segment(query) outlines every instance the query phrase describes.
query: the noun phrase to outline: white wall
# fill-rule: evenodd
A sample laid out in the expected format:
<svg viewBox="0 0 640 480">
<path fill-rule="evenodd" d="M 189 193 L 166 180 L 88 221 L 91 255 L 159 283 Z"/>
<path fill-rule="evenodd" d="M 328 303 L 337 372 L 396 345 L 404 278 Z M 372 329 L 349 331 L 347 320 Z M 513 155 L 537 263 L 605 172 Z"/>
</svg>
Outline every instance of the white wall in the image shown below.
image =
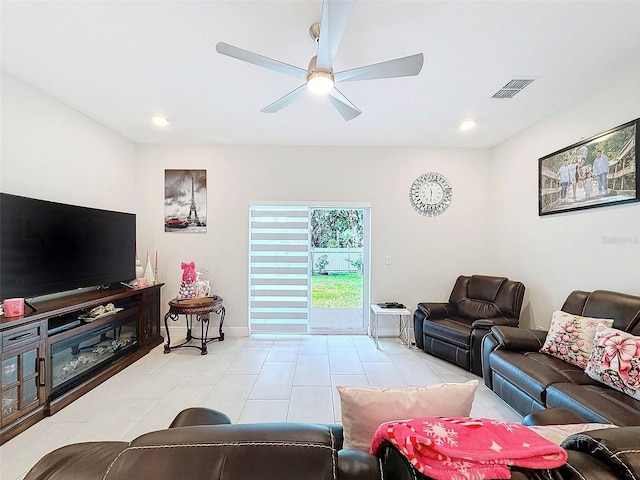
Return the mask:
<svg viewBox="0 0 640 480">
<path fill-rule="evenodd" d="M 605 207 L 539 217 L 537 201 L 538 159 L 546 155 L 636 118 L 640 117 L 640 64 L 631 74 L 580 102 L 542 121 L 494 149 L 492 156 L 493 185 L 491 203 L 494 213 L 494 231 L 503 233 L 493 236 L 496 268 L 524 281 L 527 289 L 523 321 L 526 326 L 549 326 L 552 310 L 561 307 L 568 294 L 574 290 L 605 289 L 640 295 L 640 203 Z"/>
<path fill-rule="evenodd" d="M 231 334 L 247 334 L 248 266 L 248 207 L 254 202 L 324 202 L 367 203 L 371 205 L 372 224 L 371 247 L 371 302 L 395 300 L 413 308 L 419 301 L 447 300 L 456 276 L 462 273 L 497 273 L 486 250 L 490 240 L 489 171 L 489 152 L 485 150 L 442 150 L 413 148 L 204 146 L 138 146 L 139 176 L 147 179 L 140 183 L 140 218 L 144 223 L 139 240 L 142 250 L 159 251 L 159 278 L 167 284 L 163 289 L 163 302 L 176 295 L 181 273 L 180 262 L 194 260 L 197 267 L 208 268 L 216 292 L 224 298 L 227 311 L 226 329 Z M 206 169 L 208 189 L 207 208 L 208 233 L 204 234 L 164 233 L 163 221 L 164 169 Z M 453 202 L 446 214 L 435 218 L 426 218 L 416 213 L 409 204 L 409 188 L 417 176 L 432 170 L 441 172 L 448 177 L 454 187 Z M 392 256 L 392 265 L 385 265 L 385 256 Z"/>
<path fill-rule="evenodd" d="M 133 143 L 96 122 L 10 75 L 2 71 L 0 97 L 2 110 L 0 163 L 0 188 L 2 192 L 91 207 L 136 213 L 135 147 Z"/>
<path fill-rule="evenodd" d="M 411 306 L 422 300 L 446 299 L 458 273 L 493 273 L 489 256 L 469 244 L 470 239 L 488 239 L 488 151 L 399 148 L 255 147 L 137 146 L 94 121 L 4 72 L 2 78 L 2 162 L 0 172 L 0 191 L 93 207 L 133 212 L 138 215 L 138 247 L 140 253 L 159 251 L 159 278 L 167 284 L 163 289 L 163 304 L 176 295 L 181 272 L 180 261 L 191 260 L 209 269 L 216 291 L 224 297 L 228 314 L 225 332 L 232 334 L 247 334 L 248 260 L 248 207 L 253 202 L 326 202 L 369 203 L 372 209 L 372 272 L 371 298 L 373 302 L 394 299 Z M 163 232 L 164 169 L 168 169 L 206 169 L 208 176 L 208 234 L 173 234 Z M 426 219 L 413 211 L 408 202 L 409 187 L 416 177 L 433 169 L 449 177 L 454 189 L 453 204 L 444 216 Z M 317 176 L 319 165 L 329 173 Z M 392 265 L 385 265 L 385 256 L 392 256 Z"/>
<path fill-rule="evenodd" d="M 358 202 L 372 205 L 371 302 L 395 299 L 413 308 L 418 301 L 446 300 L 457 275 L 477 273 L 504 275 L 526 283 L 524 325 L 547 325 L 552 309 L 559 308 L 571 289 L 610 289 L 640 295 L 640 203 L 537 217 L 537 170 L 539 157 L 640 116 L 640 66 L 630 76 L 530 128 L 491 151 L 454 149 L 335 147 L 162 146 L 135 145 L 96 122 L 3 72 L 1 95 L 2 105 L 0 191 L 138 214 L 138 250 L 160 251 L 159 278 L 164 282 L 163 305 L 176 294 L 181 272 L 180 261 L 193 260 L 210 271 L 215 290 L 226 299 L 228 335 L 247 333 L 248 206 L 253 202 Z M 206 169 L 208 177 L 208 234 L 165 234 L 163 227 L 164 169 Z M 408 189 L 415 178 L 426 171 L 440 171 L 448 177 L 454 187 L 453 206 L 441 217 L 425 218 L 414 212 L 408 203 Z M 608 238 L 637 239 L 629 243 L 609 243 Z M 330 174 L 317 176 L 319 164 Z M 392 256 L 392 265 L 385 265 L 385 256 Z"/>
</svg>

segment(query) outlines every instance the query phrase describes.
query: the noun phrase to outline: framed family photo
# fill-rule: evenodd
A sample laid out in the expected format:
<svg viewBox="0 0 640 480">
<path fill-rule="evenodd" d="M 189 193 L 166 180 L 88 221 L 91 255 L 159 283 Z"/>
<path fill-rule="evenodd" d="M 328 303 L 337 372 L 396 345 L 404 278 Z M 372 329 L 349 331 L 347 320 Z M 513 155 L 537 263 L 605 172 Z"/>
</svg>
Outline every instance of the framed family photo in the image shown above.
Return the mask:
<svg viewBox="0 0 640 480">
<path fill-rule="evenodd" d="M 638 175 L 636 148 L 640 138 L 640 118 L 632 121 L 543 157 L 539 159 L 539 169 L 538 173 L 539 193 L 539 216 L 571 211 L 640 201 L 640 195 L 637 187 Z"/>
</svg>

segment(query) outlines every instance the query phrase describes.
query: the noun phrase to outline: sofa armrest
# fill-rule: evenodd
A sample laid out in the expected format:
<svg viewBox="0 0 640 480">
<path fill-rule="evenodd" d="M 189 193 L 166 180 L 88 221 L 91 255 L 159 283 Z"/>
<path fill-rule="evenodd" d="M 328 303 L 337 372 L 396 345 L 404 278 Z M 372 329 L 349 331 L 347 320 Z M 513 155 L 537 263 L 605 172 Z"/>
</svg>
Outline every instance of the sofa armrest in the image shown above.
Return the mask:
<svg viewBox="0 0 640 480">
<path fill-rule="evenodd" d="M 554 407 L 556 408 L 548 408 L 528 414 L 523 419 L 521 423 L 526 426 L 540 426 L 551 425 L 574 424 L 587 423 L 587 420 L 577 413 L 570 409 L 566 408 Z"/>
<path fill-rule="evenodd" d="M 564 449 L 587 453 L 613 467 L 617 474 L 617 478 L 635 480 L 640 477 L 640 426 L 631 426 L 618 428 L 597 430 L 571 435 L 561 444 Z"/>
<path fill-rule="evenodd" d="M 495 326 L 490 329 L 493 335 L 502 348 L 513 351 L 539 351 L 542 347 L 546 339 L 547 331 L 539 330 L 524 329 L 516 327 L 504 326 Z"/>
<path fill-rule="evenodd" d="M 351 449 L 338 450 L 338 479 L 343 480 L 363 480 L 365 479 L 378 480 L 382 478 L 380 464 L 379 460 L 376 457 L 365 452 Z"/>
<path fill-rule="evenodd" d="M 484 319 L 480 319 L 476 320 L 472 323 L 472 327 L 475 329 L 477 328 L 489 330 L 494 326 L 508 326 L 517 327 L 519 322 L 518 318 L 510 317 L 506 317 L 496 317 Z"/>
<path fill-rule="evenodd" d="M 382 479 L 403 480 L 418 480 L 420 474 L 415 469 L 405 456 L 394 446 L 388 442 L 385 441 L 377 453 L 378 456 L 382 464 Z"/>
<path fill-rule="evenodd" d="M 66 445 L 47 454 L 34 465 L 24 478 L 24 480 L 67 480 L 72 479 L 95 480 L 103 480 L 113 460 L 130 446 L 127 442 L 106 441 L 102 442 L 88 442 Z"/>
<path fill-rule="evenodd" d="M 414 328 L 415 344 L 417 348 L 421 350 L 424 348 L 423 335 L 423 323 L 427 320 L 437 318 L 445 318 L 450 315 L 449 304 L 441 302 L 421 302 L 423 303 L 418 303 L 417 308 L 414 313 Z"/>
<path fill-rule="evenodd" d="M 485 386 L 491 390 L 493 390 L 493 378 L 492 371 L 490 367 L 490 357 L 493 351 L 501 347 L 500 345 L 491 332 L 489 332 L 483 337 L 482 344 L 482 374 Z"/>
<path fill-rule="evenodd" d="M 432 318 L 445 318 L 455 313 L 454 309 L 451 304 L 440 302 L 422 302 L 417 305 L 418 309 L 425 314 L 425 319 Z"/>
</svg>

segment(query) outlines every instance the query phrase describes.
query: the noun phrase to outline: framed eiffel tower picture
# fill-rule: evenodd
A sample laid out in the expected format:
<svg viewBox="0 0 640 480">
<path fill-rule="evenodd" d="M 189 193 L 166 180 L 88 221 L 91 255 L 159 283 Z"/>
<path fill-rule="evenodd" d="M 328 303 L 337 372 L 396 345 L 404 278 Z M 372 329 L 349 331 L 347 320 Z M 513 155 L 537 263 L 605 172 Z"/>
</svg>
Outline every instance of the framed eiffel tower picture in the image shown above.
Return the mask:
<svg viewBox="0 0 640 480">
<path fill-rule="evenodd" d="M 207 195 L 206 170 L 173 170 L 165 169 L 164 227 L 165 232 L 178 233 L 207 233 L 207 218 L 206 201 Z"/>
</svg>

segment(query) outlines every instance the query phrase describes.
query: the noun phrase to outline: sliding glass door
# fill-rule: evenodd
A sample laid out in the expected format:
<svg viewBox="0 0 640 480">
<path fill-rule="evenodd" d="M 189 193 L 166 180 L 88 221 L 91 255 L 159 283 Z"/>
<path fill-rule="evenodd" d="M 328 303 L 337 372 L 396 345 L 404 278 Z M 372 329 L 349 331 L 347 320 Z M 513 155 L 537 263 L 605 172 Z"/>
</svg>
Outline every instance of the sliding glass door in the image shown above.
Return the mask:
<svg viewBox="0 0 640 480">
<path fill-rule="evenodd" d="M 311 305 L 309 323 L 309 330 L 314 333 L 363 333 L 368 312 L 365 307 L 365 293 L 368 289 L 367 275 L 368 241 L 368 209 L 358 208 L 325 208 L 312 208 L 310 213 L 311 225 Z"/>
<path fill-rule="evenodd" d="M 365 321 L 368 317 L 369 208 L 290 206 L 252 206 L 250 210 L 249 273 L 249 319 L 251 332 L 298 333 L 366 333 Z"/>
</svg>

